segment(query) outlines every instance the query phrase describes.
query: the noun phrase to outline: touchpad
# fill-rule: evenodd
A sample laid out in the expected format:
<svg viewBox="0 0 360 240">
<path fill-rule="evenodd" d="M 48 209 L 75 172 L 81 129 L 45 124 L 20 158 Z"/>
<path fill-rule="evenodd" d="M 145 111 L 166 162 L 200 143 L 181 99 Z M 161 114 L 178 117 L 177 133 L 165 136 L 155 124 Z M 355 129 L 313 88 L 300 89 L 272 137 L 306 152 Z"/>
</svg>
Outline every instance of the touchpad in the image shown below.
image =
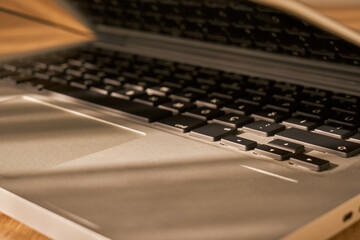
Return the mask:
<svg viewBox="0 0 360 240">
<path fill-rule="evenodd" d="M 141 135 L 113 124 L 108 123 L 63 109 L 54 106 L 36 102 L 25 97 L 5 101 L 0 103 L 0 175 L 11 175 L 16 174 L 31 173 L 48 169 L 62 163 L 70 161 L 135 139 L 142 136 Z"/>
</svg>

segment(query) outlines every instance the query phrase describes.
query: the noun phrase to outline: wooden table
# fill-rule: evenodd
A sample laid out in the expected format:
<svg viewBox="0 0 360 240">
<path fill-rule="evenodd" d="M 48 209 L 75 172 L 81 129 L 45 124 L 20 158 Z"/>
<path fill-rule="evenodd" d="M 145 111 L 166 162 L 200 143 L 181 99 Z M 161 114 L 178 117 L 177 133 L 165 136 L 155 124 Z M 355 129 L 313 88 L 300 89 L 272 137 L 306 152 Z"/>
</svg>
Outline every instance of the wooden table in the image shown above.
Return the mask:
<svg viewBox="0 0 360 240">
<path fill-rule="evenodd" d="M 2 12 L 0 12 L 0 30 L 7 33 L 0 36 L 0 54 L 6 54 L 26 51 L 46 47 L 57 46 L 63 44 L 73 43 L 91 40 L 93 36 L 90 30 L 70 16 L 62 9 L 50 0 L 34 0 L 30 1 L 18 0 L 1 0 L 0 7 L 6 8 L 10 10 L 16 10 L 34 17 L 41 16 L 47 20 L 58 25 L 54 26 L 22 18 Z M 42 240 L 48 238 L 17 221 L 1 213 L 0 214 L 0 239 L 37 239 Z M 318 5 L 315 4 L 315 8 L 327 15 L 341 21 L 355 29 L 360 30 L 360 8 L 353 8 L 345 7 L 341 8 Z M 336 236 L 331 240 L 345 240 L 360 239 L 360 222 L 357 223 Z M 71 26 L 73 31 L 68 31 L 67 26 Z M 316 1 L 311 2 L 316 4 Z"/>
</svg>

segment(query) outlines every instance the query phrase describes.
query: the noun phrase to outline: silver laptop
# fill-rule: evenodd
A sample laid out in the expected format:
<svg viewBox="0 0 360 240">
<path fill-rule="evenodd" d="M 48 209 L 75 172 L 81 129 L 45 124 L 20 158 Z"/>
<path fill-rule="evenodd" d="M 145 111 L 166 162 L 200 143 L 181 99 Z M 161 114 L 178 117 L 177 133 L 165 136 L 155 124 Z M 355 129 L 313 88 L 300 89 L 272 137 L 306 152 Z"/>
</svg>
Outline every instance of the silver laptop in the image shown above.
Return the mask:
<svg viewBox="0 0 360 240">
<path fill-rule="evenodd" d="M 360 39 L 357 33 L 317 14 L 302 4 L 288 1 L 192 0 L 141 0 L 135 1 L 76 0 L 58 2 L 96 33 L 96 41 L 3 57 L 0 72 L 0 153 L 1 169 L 0 210 L 51 238 L 61 239 L 327 239 L 360 219 L 360 110 Z"/>
</svg>

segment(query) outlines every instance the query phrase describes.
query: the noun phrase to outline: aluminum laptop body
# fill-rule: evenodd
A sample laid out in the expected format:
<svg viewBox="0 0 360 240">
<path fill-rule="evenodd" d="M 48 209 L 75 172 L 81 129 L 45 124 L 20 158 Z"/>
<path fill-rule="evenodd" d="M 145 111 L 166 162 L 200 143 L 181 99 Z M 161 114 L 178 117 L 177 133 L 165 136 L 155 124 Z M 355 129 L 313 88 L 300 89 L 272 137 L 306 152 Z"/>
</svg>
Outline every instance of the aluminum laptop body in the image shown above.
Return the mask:
<svg viewBox="0 0 360 240">
<path fill-rule="evenodd" d="M 186 133 L 163 127 L 158 120 L 152 121 L 129 113 L 125 105 L 120 110 L 51 90 L 27 80 L 15 85 L 11 74 L 0 81 L 1 142 L 0 146 L 1 168 L 0 211 L 55 239 L 327 239 L 360 219 L 360 157 L 356 144 L 354 152 L 344 155 L 344 146 L 328 146 L 324 151 L 307 143 L 306 155 L 329 161 L 326 171 L 317 171 L 302 162 L 291 165 L 289 160 L 280 161 L 232 146 L 223 141 L 210 141 L 194 130 Z M 2 57 L 2 65 L 27 58 L 57 54 L 91 48 L 103 52 L 119 52 L 143 57 L 159 59 L 235 75 L 243 75 L 255 81 L 269 79 L 275 83 L 300 85 L 309 91 L 333 91 L 337 98 L 345 98 L 344 105 L 351 99 L 360 99 L 359 37 L 357 33 L 313 12 L 304 5 L 291 1 L 222 1 L 162 0 L 116 1 L 90 0 L 62 1 L 58 3 L 94 31 L 96 39 L 91 42 Z M 256 141 L 259 146 L 282 136 L 281 132 L 265 137 L 239 127 L 238 136 Z M 282 28 L 287 29 L 287 36 L 295 35 L 296 42 L 278 46 L 261 34 L 267 33 L 275 39 L 281 39 Z M 311 35 L 321 39 L 319 46 L 314 39 L 307 41 L 307 36 L 298 25 L 311 29 Z M 323 43 L 332 45 L 331 41 L 338 43 L 342 48 L 329 53 Z M 347 143 L 358 144 L 354 134 L 344 138 Z M 306 44 L 296 50 L 299 41 Z M 232 19 L 230 24 L 223 19 Z M 260 31 L 253 33 L 254 28 Z"/>
</svg>

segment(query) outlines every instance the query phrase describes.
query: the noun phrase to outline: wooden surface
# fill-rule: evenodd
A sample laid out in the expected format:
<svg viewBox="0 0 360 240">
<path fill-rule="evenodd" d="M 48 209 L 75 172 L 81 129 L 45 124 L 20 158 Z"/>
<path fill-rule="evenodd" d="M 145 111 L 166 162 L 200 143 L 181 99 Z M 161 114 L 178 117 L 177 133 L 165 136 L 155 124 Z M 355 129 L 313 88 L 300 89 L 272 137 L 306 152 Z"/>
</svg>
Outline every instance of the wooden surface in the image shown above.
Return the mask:
<svg viewBox="0 0 360 240">
<path fill-rule="evenodd" d="M 90 40 L 93 36 L 89 30 L 84 31 L 84 34 L 78 34 L 65 30 L 65 29 L 22 18 L 5 12 L 0 12 L 0 30 L 2 34 L 0 36 L 0 55 L 5 54 L 21 52 L 37 49 L 62 45 Z M 43 13 L 45 19 L 51 20 L 58 19 L 56 22 L 61 22 L 62 24 L 74 27 L 80 31 L 85 28 L 81 23 L 74 24 L 75 19 L 65 13 L 59 8 L 54 7 L 54 11 L 49 11 L 54 4 L 51 0 L 46 0 L 49 5 L 48 7 L 42 6 L 40 3 L 45 1 L 41 0 L 22 1 L 15 0 L 11 0 L 11 4 L 6 4 L 7 0 L 0 2 L 0 8 L 5 7 L 14 10 L 17 4 L 23 3 L 24 7 L 19 7 L 20 11 L 28 11 L 33 14 L 39 14 Z"/>
<path fill-rule="evenodd" d="M 68 26 L 86 34 L 75 34 L 64 29 L 24 19 L 0 11 L 0 27 L 1 33 L 7 33 L 0 35 L 0 54 L 4 54 L 27 51 L 46 47 L 57 46 L 63 44 L 75 43 L 92 39 L 91 32 L 83 25 L 70 16 L 51 0 L 33 0 L 29 1 L 21 0 L 1 0 L 0 7 L 18 11 L 36 17 L 40 16 L 47 20 L 63 26 Z M 1 213 L 0 214 L 0 239 L 10 240 L 15 239 L 43 240 L 48 238 L 13 219 Z M 314 2 L 314 7 L 326 15 L 338 20 L 354 29 L 360 30 L 360 6 L 357 8 L 332 6 L 316 5 L 316 1 L 310 1 L 310 4 Z M 360 221 L 333 238 L 331 240 L 345 240 L 360 239 Z"/>
</svg>

